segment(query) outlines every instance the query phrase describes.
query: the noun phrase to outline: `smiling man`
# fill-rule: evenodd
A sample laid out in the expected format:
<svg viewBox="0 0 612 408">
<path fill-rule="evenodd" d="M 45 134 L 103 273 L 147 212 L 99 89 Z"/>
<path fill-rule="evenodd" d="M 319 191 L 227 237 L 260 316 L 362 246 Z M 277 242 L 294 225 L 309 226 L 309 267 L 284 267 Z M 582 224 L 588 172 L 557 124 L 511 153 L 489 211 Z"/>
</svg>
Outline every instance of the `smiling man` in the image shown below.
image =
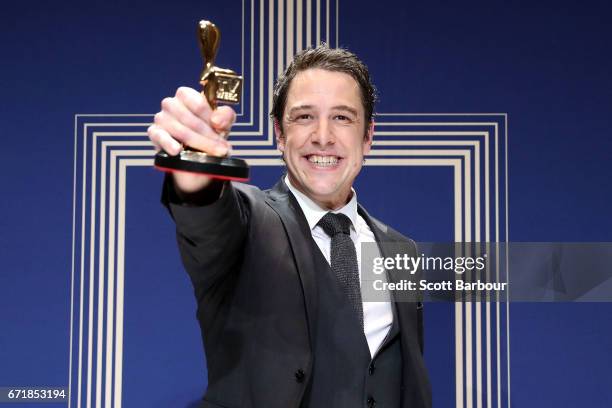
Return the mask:
<svg viewBox="0 0 612 408">
<path fill-rule="evenodd" d="M 372 142 L 373 126 L 372 118 L 365 116 L 365 108 L 361 101 L 361 91 L 357 82 L 347 73 L 330 71 L 319 68 L 311 68 L 306 70 L 299 70 L 292 79 L 289 87 L 281 88 L 289 79 L 283 79 L 279 91 L 279 100 L 283 92 L 287 92 L 284 109 L 280 111 L 280 105 L 273 113 L 278 147 L 282 153 L 287 166 L 289 181 L 293 186 L 323 208 L 336 210 L 346 205 L 352 195 L 351 186 L 361 168 L 364 157 L 369 151 Z M 373 90 L 367 90 L 369 99 L 374 99 Z M 301 67 L 289 68 L 289 75 Z"/>
<path fill-rule="evenodd" d="M 177 237 L 183 262 L 193 284 L 198 305 L 197 314 L 204 342 L 208 369 L 208 385 L 202 407 L 394 407 L 431 407 L 431 392 L 423 357 L 422 308 L 421 304 L 394 302 L 392 297 L 374 302 L 361 298 L 359 257 L 362 243 L 377 242 L 380 254 L 387 256 L 383 243 L 402 244 L 409 255 L 416 256 L 415 243 L 370 216 L 357 202 L 357 195 L 352 186 L 372 145 L 375 92 L 366 67 L 352 52 L 321 46 L 298 53 L 275 85 L 272 116 L 278 146 L 288 171 L 271 190 L 263 191 L 248 185 L 218 181 L 201 175 L 176 173 L 166 179 L 163 199 L 177 224 Z M 212 155 L 226 155 L 231 149 L 226 139 L 236 114 L 226 106 L 213 111 L 195 89 L 179 88 L 175 97 L 165 99 L 148 133 L 155 146 L 177 155 L 183 143 Z"/>
</svg>

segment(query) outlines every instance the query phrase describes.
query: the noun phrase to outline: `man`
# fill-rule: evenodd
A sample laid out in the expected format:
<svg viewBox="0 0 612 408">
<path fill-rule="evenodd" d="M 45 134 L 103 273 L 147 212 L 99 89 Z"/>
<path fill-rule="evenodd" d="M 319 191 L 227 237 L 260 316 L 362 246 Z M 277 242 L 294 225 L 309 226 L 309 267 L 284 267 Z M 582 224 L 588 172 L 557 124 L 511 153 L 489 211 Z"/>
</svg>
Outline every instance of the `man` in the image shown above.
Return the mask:
<svg viewBox="0 0 612 408">
<path fill-rule="evenodd" d="M 272 190 L 262 191 L 253 186 L 217 181 L 201 175 L 175 173 L 166 180 L 163 199 L 175 220 L 182 259 L 194 286 L 208 366 L 208 385 L 203 407 L 431 407 L 431 392 L 422 356 L 422 306 L 415 303 L 366 302 L 360 297 L 358 256 L 363 242 L 377 242 L 380 253 L 387 256 L 383 242 L 400 243 L 411 256 L 417 253 L 413 242 L 370 216 L 358 203 L 352 185 L 372 144 L 375 92 L 364 64 L 351 52 L 322 46 L 299 53 L 275 85 L 272 116 L 278 146 L 288 170 Z M 166 98 L 148 133 L 155 146 L 176 155 L 184 144 L 212 155 L 227 155 L 231 147 L 225 139 L 236 116 L 228 106 L 213 111 L 197 91 L 181 87 L 173 98 Z"/>
</svg>

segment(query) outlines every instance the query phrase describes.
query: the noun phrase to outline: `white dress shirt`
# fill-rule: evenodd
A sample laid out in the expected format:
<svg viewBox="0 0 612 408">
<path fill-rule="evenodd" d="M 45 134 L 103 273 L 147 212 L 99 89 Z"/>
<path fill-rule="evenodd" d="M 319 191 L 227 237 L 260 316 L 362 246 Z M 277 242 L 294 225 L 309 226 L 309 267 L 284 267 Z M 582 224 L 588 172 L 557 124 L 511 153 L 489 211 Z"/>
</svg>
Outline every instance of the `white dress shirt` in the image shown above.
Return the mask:
<svg viewBox="0 0 612 408">
<path fill-rule="evenodd" d="M 393 315 L 390 301 L 382 302 L 363 302 L 364 324 L 364 331 L 372 358 L 385 340 L 393 321 Z M 320 220 L 329 210 L 323 209 L 312 200 L 293 186 L 290 182 L 287 175 L 284 180 L 289 189 L 296 199 L 307 220 L 313 238 L 327 261 L 331 264 L 330 255 L 331 239 L 318 224 Z M 356 192 L 352 189 L 352 196 L 349 202 L 343 207 L 332 212 L 345 214 L 352 222 L 350 236 L 355 245 L 360 279 L 361 279 L 361 244 L 365 242 L 376 242 L 373 233 L 363 218 L 358 214 Z"/>
</svg>

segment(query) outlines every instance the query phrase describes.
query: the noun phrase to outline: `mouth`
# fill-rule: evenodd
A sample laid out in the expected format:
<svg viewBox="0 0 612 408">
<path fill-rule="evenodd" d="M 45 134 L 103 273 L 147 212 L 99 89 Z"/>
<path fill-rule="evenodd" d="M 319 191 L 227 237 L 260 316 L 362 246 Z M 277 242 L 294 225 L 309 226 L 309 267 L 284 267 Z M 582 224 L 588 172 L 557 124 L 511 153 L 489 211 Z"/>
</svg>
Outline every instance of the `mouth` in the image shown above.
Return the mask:
<svg viewBox="0 0 612 408">
<path fill-rule="evenodd" d="M 342 160 L 342 158 L 338 156 L 330 155 L 321 155 L 311 154 L 304 157 L 312 164 L 316 167 L 321 168 L 330 168 L 337 167 Z"/>
</svg>

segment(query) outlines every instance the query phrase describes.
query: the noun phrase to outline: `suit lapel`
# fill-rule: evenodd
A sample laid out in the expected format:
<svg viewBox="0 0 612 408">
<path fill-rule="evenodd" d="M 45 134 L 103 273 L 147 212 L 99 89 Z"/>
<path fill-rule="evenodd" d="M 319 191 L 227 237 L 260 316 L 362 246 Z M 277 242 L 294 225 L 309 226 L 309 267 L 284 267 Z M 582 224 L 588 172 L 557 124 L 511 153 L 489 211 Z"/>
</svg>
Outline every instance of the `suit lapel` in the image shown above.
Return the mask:
<svg viewBox="0 0 612 408">
<path fill-rule="evenodd" d="M 359 205 L 357 210 L 364 219 L 372 231 L 379 246 L 382 257 L 394 257 L 395 253 L 390 251 L 389 247 L 383 244 L 388 243 L 394 243 L 395 241 L 390 238 L 388 234 L 388 227 L 382 223 L 370 216 L 364 208 Z M 401 280 L 401 276 L 396 269 L 388 270 L 388 277 L 390 282 L 398 282 Z"/>
<path fill-rule="evenodd" d="M 287 234 L 293 253 L 294 259 L 303 290 L 308 322 L 311 347 L 316 336 L 316 316 L 318 301 L 315 280 L 315 261 L 312 252 L 312 236 L 304 215 L 299 205 L 293 196 L 289 191 L 282 178 L 269 193 L 266 202 L 279 216 Z"/>
<path fill-rule="evenodd" d="M 411 302 L 402 301 L 393 290 L 390 294 L 395 307 L 393 308 L 397 313 L 399 328 L 401 331 L 402 340 L 409 348 L 411 353 L 419 353 L 418 334 L 413 328 L 417 328 L 416 304 Z M 392 258 L 396 256 L 396 251 L 392 251 L 391 246 L 383 245 L 386 243 L 398 243 L 388 233 L 388 227 L 377 220 L 371 217 L 363 207 L 359 206 L 358 210 L 372 231 L 378 244 L 382 257 L 388 258 Z M 390 269 L 387 274 L 389 282 L 397 283 L 401 281 L 403 273 L 395 269 Z M 411 253 L 410 256 L 417 256 Z"/>
</svg>

